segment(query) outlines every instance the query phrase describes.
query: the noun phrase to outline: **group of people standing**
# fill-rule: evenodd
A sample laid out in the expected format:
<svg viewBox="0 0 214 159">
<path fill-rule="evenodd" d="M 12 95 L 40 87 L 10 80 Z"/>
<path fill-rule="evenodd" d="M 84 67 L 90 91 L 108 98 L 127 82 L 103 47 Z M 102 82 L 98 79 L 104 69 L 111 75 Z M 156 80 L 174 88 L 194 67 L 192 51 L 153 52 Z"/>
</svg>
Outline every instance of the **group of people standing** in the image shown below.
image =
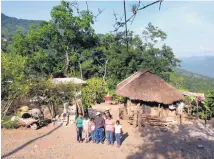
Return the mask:
<svg viewBox="0 0 214 159">
<path fill-rule="evenodd" d="M 121 134 L 123 133 L 122 130 L 122 125 L 121 125 L 119 120 L 117 120 L 115 124 L 112 118 L 112 116 L 107 108 L 103 115 L 99 112 L 96 113 L 96 118 L 92 118 L 90 119 L 86 116 L 83 118 L 81 113 L 79 114 L 77 119 L 76 120 L 77 140 L 79 142 L 83 142 L 82 135 L 83 131 L 85 140 L 86 143 L 90 141 L 91 141 L 94 143 L 104 143 L 104 140 L 107 140 L 108 145 L 113 145 L 114 143 L 114 136 L 117 143 L 117 147 L 120 147 L 121 143 Z"/>
</svg>

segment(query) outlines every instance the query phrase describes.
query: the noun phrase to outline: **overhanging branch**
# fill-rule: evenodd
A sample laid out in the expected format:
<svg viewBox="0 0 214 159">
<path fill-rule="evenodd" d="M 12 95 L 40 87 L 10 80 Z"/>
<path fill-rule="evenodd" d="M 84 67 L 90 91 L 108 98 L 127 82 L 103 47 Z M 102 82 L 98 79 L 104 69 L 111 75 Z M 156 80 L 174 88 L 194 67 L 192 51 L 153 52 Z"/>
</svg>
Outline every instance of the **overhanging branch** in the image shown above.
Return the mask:
<svg viewBox="0 0 214 159">
<path fill-rule="evenodd" d="M 162 0 L 158 0 L 156 1 L 155 1 L 146 5 L 142 7 L 141 6 L 141 2 L 139 1 L 138 5 L 133 5 L 132 10 L 133 13 L 132 16 L 130 16 L 127 20 L 123 21 L 122 20 L 120 21 L 116 21 L 116 22 L 113 27 L 114 27 L 114 32 L 117 32 L 120 28 L 125 26 L 126 23 L 131 22 L 131 24 L 132 24 L 137 14 L 140 10 L 146 9 L 146 8 L 151 6 L 157 3 L 159 3 L 159 10 L 160 10 L 162 2 L 164 1 Z M 114 16 L 116 15 L 114 12 Z M 115 18 L 116 20 L 118 19 L 116 18 Z"/>
</svg>

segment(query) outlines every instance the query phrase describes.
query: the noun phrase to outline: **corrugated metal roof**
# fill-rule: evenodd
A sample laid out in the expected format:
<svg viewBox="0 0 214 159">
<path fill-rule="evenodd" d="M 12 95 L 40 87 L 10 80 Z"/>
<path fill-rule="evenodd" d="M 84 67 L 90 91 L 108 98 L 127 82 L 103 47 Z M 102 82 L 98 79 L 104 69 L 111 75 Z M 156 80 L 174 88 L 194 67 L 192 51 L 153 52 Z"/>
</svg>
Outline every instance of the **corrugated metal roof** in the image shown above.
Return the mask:
<svg viewBox="0 0 214 159">
<path fill-rule="evenodd" d="M 73 78 L 53 78 L 52 81 L 54 84 L 69 83 L 78 84 L 82 85 L 80 84 L 84 84 L 87 82 L 83 80 L 75 77 L 71 77 Z"/>
</svg>

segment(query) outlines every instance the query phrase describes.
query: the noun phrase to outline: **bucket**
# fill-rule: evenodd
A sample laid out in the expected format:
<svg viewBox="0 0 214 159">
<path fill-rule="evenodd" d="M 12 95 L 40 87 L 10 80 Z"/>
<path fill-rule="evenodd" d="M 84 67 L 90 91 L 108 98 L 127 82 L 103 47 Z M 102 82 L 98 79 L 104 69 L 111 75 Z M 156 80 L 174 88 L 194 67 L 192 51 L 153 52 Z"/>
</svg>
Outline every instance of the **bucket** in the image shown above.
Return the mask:
<svg viewBox="0 0 214 159">
<path fill-rule="evenodd" d="M 111 103 L 112 101 L 112 95 L 111 97 L 108 93 L 105 97 L 105 103 Z"/>
</svg>

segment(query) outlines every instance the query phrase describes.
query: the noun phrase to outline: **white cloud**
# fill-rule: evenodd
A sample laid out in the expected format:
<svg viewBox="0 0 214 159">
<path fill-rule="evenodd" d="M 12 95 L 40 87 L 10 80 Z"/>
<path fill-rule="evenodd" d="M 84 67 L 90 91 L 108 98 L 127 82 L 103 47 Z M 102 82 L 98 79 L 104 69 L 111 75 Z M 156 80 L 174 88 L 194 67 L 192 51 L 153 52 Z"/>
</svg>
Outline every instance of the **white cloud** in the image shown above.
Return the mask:
<svg viewBox="0 0 214 159">
<path fill-rule="evenodd" d="M 207 52 L 211 51 L 210 52 L 210 54 L 214 54 L 214 50 L 213 46 L 214 40 L 214 23 L 211 22 L 206 20 L 204 16 L 200 14 L 193 8 L 185 6 L 181 6 L 183 7 L 171 8 L 165 11 L 156 17 L 155 19 L 159 19 L 154 21 L 154 24 L 167 33 L 168 37 L 167 41 L 166 41 L 168 45 L 172 47 L 176 55 L 180 57 L 183 56 L 190 56 L 202 54 L 200 52 L 206 51 Z"/>
<path fill-rule="evenodd" d="M 207 51 L 214 52 L 214 48 L 212 47 L 205 47 L 202 45 L 200 45 L 200 50 L 203 51 Z"/>
</svg>

